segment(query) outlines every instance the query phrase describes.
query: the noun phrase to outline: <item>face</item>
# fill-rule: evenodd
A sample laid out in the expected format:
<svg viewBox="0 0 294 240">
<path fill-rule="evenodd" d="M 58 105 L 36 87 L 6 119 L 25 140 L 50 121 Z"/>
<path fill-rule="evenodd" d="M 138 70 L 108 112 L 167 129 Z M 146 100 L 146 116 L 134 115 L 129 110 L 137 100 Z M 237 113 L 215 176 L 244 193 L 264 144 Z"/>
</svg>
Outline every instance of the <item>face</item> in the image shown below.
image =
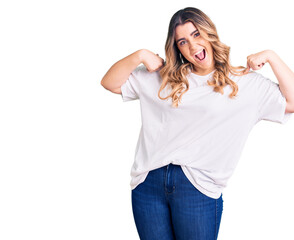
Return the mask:
<svg viewBox="0 0 294 240">
<path fill-rule="evenodd" d="M 193 73 L 200 75 L 207 75 L 215 69 L 215 62 L 213 56 L 213 50 L 211 46 L 210 42 L 206 41 L 200 34 L 196 27 L 190 21 L 182 25 L 177 26 L 175 30 L 175 40 L 178 48 L 183 56 L 190 62 L 194 65 L 194 69 Z"/>
</svg>

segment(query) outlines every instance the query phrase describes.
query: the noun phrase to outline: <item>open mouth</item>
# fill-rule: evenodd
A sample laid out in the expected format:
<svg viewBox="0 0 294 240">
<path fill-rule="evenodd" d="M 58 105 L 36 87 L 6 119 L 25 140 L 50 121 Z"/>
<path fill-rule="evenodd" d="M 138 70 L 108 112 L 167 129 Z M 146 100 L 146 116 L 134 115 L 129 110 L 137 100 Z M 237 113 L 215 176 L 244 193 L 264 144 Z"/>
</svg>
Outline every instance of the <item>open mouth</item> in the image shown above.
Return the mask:
<svg viewBox="0 0 294 240">
<path fill-rule="evenodd" d="M 194 56 L 199 60 L 202 61 L 205 59 L 206 55 L 206 51 L 203 49 L 204 50 L 200 53 Z"/>
</svg>

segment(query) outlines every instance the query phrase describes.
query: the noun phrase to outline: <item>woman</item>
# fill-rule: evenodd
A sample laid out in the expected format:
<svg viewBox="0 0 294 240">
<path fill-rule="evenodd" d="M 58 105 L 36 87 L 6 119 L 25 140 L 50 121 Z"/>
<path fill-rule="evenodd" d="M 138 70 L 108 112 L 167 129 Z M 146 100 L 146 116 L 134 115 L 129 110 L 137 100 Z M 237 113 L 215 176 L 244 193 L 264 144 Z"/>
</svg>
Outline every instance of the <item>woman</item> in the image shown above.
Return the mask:
<svg viewBox="0 0 294 240">
<path fill-rule="evenodd" d="M 142 126 L 136 149 L 135 161 L 131 170 L 132 205 L 134 218 L 140 239 L 171 239 L 184 240 L 191 239 L 204 240 L 217 239 L 223 208 L 222 192 L 235 168 L 248 135 L 253 126 L 261 119 L 285 124 L 294 110 L 294 74 L 273 51 L 267 50 L 247 56 L 247 67 L 234 67 L 230 65 L 229 58 L 230 48 L 220 41 L 215 26 L 207 15 L 198 9 L 189 7 L 175 13 L 170 22 L 165 48 L 166 63 L 162 58 L 148 50 L 142 48 L 114 64 L 105 75 L 101 82 L 104 87 L 114 93 L 122 94 L 123 101 L 141 99 Z M 262 68 L 265 63 L 269 63 L 279 81 L 279 85 L 250 69 L 257 70 Z"/>
</svg>

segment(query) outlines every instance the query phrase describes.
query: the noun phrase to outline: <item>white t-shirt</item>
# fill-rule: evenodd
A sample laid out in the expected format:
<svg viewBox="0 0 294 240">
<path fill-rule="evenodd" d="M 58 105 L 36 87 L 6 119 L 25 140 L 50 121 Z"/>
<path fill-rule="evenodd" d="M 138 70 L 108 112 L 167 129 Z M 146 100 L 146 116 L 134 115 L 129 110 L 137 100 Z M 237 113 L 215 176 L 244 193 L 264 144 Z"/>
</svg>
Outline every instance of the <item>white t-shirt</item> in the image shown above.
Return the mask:
<svg viewBox="0 0 294 240">
<path fill-rule="evenodd" d="M 223 88 L 224 94 L 213 91 L 213 87 L 207 84 L 207 80 L 211 79 L 214 71 L 207 75 L 202 76 L 191 73 L 186 76 L 190 84 L 188 92 L 184 93 L 178 108 L 172 108 L 171 99 L 165 100 L 158 99 L 158 92 L 162 80 L 158 72 L 149 73 L 144 65 L 139 65 L 131 74 L 128 80 L 121 86 L 122 98 L 124 102 L 139 99 L 140 103 L 142 124 L 135 152 L 135 159 L 130 173 L 132 178 L 130 184 L 132 189 L 145 180 L 149 171 L 162 167 L 170 163 L 180 165 L 187 178 L 202 193 L 212 198 L 218 199 L 236 167 L 246 140 L 252 127 L 260 120 L 266 120 L 285 124 L 292 113 L 285 113 L 286 101 L 279 88 L 278 84 L 253 71 L 246 75 L 241 76 L 228 75 L 238 86 L 238 93 L 234 99 L 227 97 L 233 89 L 228 85 Z M 159 96 L 166 97 L 170 90 L 166 87 Z"/>
</svg>

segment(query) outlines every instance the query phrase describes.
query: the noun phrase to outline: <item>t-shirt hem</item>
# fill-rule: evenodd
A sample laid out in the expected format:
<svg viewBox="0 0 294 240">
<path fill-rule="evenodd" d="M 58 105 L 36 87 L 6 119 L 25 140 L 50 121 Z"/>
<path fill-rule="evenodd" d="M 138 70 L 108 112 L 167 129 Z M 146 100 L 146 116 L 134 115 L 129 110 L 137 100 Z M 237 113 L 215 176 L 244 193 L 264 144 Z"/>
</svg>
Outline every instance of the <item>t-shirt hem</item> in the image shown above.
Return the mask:
<svg viewBox="0 0 294 240">
<path fill-rule="evenodd" d="M 221 195 L 223 193 L 219 192 L 221 193 L 214 193 L 209 191 L 202 187 L 198 184 L 192 179 L 190 177 L 189 173 L 186 171 L 185 166 L 181 166 L 182 169 L 184 173 L 193 186 L 202 193 L 211 198 L 218 199 Z"/>
<path fill-rule="evenodd" d="M 143 174 L 142 174 L 139 176 L 140 178 L 138 182 L 135 183 L 137 184 L 133 184 L 133 180 L 135 179 L 132 178 L 130 183 L 131 189 L 132 190 L 134 190 L 140 183 L 144 182 L 147 177 L 147 176 L 149 172 L 148 170 L 147 172 L 146 172 Z"/>
</svg>

